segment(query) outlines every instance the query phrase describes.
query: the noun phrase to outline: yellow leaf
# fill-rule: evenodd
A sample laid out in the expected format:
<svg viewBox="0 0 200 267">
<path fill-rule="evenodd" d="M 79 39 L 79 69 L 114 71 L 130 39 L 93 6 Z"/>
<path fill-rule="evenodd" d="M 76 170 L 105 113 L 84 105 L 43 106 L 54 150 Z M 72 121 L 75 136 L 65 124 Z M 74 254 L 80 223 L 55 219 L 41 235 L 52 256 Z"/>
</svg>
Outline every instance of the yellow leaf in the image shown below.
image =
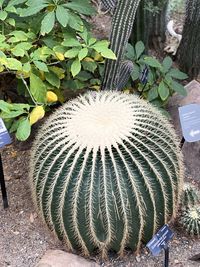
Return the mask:
<svg viewBox="0 0 200 267">
<path fill-rule="evenodd" d="M 45 80 L 45 76 L 44 71 L 39 71 L 40 73 L 40 78 L 43 82 Z"/>
<path fill-rule="evenodd" d="M 103 58 L 100 53 L 96 52 L 95 53 L 94 60 L 97 61 L 103 61 Z"/>
<path fill-rule="evenodd" d="M 58 75 L 56 76 L 58 76 L 60 80 L 64 78 L 65 78 L 65 73 L 64 75 L 65 71 L 65 70 L 56 66 L 51 66 L 50 69 L 51 70 L 56 74 Z"/>
<path fill-rule="evenodd" d="M 0 68 L 0 72 L 3 72 L 4 70 L 4 68 L 1 64 Z"/>
<path fill-rule="evenodd" d="M 83 60 L 83 61 L 90 62 L 94 62 L 94 59 L 93 59 L 89 57 L 85 57 Z"/>
<path fill-rule="evenodd" d="M 123 92 L 126 94 L 130 94 L 130 90 L 129 89 L 125 89 Z"/>
<path fill-rule="evenodd" d="M 2 65 L 6 65 L 8 63 L 7 58 L 1 57 L 0 58 L 0 62 Z"/>
<path fill-rule="evenodd" d="M 16 73 L 18 78 L 19 77 L 20 77 L 22 74 L 23 78 L 27 79 L 26 78 L 30 77 L 30 72 L 18 71 Z"/>
<path fill-rule="evenodd" d="M 63 61 L 65 59 L 64 54 L 57 52 L 55 52 L 56 57 L 61 61 Z"/>
<path fill-rule="evenodd" d="M 96 90 L 97 91 L 101 90 L 100 89 L 100 86 L 99 85 L 95 85 L 90 88 L 92 88 Z"/>
<path fill-rule="evenodd" d="M 51 103 L 56 102 L 58 101 L 58 97 L 57 96 L 54 92 L 50 91 L 48 91 L 47 94 L 47 103 Z"/>
<path fill-rule="evenodd" d="M 45 112 L 43 106 L 36 106 L 32 111 L 30 114 L 29 121 L 30 121 L 30 125 L 32 125 L 38 121 L 39 120 L 43 118 L 45 114 Z"/>
</svg>

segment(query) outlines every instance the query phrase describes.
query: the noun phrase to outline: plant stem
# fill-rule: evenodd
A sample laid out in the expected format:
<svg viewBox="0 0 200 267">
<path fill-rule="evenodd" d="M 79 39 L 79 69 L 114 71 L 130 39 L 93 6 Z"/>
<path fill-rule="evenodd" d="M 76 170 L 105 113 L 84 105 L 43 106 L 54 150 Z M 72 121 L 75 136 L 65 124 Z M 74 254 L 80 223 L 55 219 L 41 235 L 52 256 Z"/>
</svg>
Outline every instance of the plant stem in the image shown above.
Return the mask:
<svg viewBox="0 0 200 267">
<path fill-rule="evenodd" d="M 34 99 L 31 93 L 26 81 L 25 80 L 21 74 L 20 76 L 30 96 L 34 104 L 37 105 L 38 104 Z"/>
</svg>

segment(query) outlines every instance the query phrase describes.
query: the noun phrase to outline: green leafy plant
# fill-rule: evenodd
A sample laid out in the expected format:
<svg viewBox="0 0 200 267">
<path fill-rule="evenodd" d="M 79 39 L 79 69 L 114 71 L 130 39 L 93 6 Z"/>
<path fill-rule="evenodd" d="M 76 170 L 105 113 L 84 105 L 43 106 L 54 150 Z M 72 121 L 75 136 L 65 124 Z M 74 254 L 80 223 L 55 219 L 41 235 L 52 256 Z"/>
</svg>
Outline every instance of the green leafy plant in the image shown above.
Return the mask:
<svg viewBox="0 0 200 267">
<path fill-rule="evenodd" d="M 34 112 L 35 120 L 31 120 L 33 108 L 42 107 L 44 112 L 49 110 L 58 101 L 62 103 L 65 101 L 64 93 L 64 89 L 69 88 L 73 90 L 88 88 L 98 90 L 100 86 L 100 81 L 103 68 L 104 58 L 116 59 L 114 54 L 108 47 L 110 42 L 103 40 L 99 41 L 92 37 L 82 16 L 83 15 L 90 15 L 95 13 L 88 0 L 80 1 L 76 0 L 70 1 L 33 1 L 11 0 L 13 1 L 1 1 L 0 26 L 0 75 L 14 75 L 18 82 L 17 89 L 17 93 L 25 97 L 26 101 L 26 109 L 20 104 L 12 103 L 12 99 L 7 99 L 5 94 L 4 101 L 0 101 L 0 115 L 5 121 L 11 132 L 16 132 L 16 137 L 20 140 L 26 140 L 30 134 L 30 130 L 31 124 L 36 123 L 41 117 L 40 111 L 37 117 Z M 25 125 L 24 120 L 26 123 L 27 132 L 21 126 Z"/>
<path fill-rule="evenodd" d="M 127 59 L 133 61 L 133 70 L 131 74 L 131 79 L 134 85 L 134 90 L 140 94 L 146 99 L 156 106 L 160 107 L 164 107 L 168 101 L 170 96 L 176 93 L 180 94 L 184 96 L 186 95 L 186 91 L 183 85 L 176 81 L 179 80 L 183 80 L 189 78 L 186 74 L 177 69 L 172 67 L 173 63 L 171 57 L 166 57 L 161 63 L 155 58 L 151 56 L 144 55 L 145 48 L 143 43 L 139 40 L 134 47 L 132 45 L 128 44 L 126 56 Z M 145 86 L 141 83 L 140 78 L 142 72 L 147 65 L 149 71 L 147 80 L 147 84 Z"/>
</svg>

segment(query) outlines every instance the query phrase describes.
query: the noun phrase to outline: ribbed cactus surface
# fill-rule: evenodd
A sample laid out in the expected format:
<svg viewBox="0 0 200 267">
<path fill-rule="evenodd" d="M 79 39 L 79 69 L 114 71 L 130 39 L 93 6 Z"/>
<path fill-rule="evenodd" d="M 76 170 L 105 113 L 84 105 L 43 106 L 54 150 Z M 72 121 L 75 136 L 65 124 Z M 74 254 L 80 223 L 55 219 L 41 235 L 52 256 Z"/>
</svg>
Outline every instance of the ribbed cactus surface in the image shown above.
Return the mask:
<svg viewBox="0 0 200 267">
<path fill-rule="evenodd" d="M 80 250 L 86 255 L 98 248 L 104 258 L 110 248 L 122 255 L 126 246 L 136 251 L 140 246 L 141 242 L 147 242 L 159 227 L 170 220 L 176 213 L 183 181 L 182 157 L 174 131 L 168 121 L 151 105 L 135 96 L 111 91 L 99 93 L 90 92 L 67 103 L 59 109 L 49 118 L 40 131 L 35 141 L 30 164 L 31 168 L 30 175 L 35 200 L 40 211 L 47 224 L 57 235 L 61 239 L 65 241 L 68 248 Z"/>
</svg>

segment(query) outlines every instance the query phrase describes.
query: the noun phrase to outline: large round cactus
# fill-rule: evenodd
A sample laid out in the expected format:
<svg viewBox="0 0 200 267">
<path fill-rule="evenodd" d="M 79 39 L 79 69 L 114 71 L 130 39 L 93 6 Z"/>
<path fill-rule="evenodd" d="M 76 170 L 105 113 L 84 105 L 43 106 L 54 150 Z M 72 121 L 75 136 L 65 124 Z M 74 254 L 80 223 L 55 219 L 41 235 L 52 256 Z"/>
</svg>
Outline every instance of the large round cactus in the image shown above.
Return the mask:
<svg viewBox="0 0 200 267">
<path fill-rule="evenodd" d="M 142 241 L 147 242 L 159 227 L 170 220 L 176 213 L 178 203 L 183 180 L 183 173 L 182 158 L 174 131 L 168 122 L 156 108 L 135 96 L 116 92 L 105 92 L 98 93 L 90 92 L 67 103 L 51 116 L 44 125 L 37 136 L 32 153 L 30 174 L 34 195 L 37 205 L 49 227 L 55 232 L 60 239 L 65 240 L 69 249 L 79 249 L 86 255 L 98 248 L 104 257 L 108 250 L 113 249 L 121 255 L 126 247 L 137 250 Z"/>
</svg>

